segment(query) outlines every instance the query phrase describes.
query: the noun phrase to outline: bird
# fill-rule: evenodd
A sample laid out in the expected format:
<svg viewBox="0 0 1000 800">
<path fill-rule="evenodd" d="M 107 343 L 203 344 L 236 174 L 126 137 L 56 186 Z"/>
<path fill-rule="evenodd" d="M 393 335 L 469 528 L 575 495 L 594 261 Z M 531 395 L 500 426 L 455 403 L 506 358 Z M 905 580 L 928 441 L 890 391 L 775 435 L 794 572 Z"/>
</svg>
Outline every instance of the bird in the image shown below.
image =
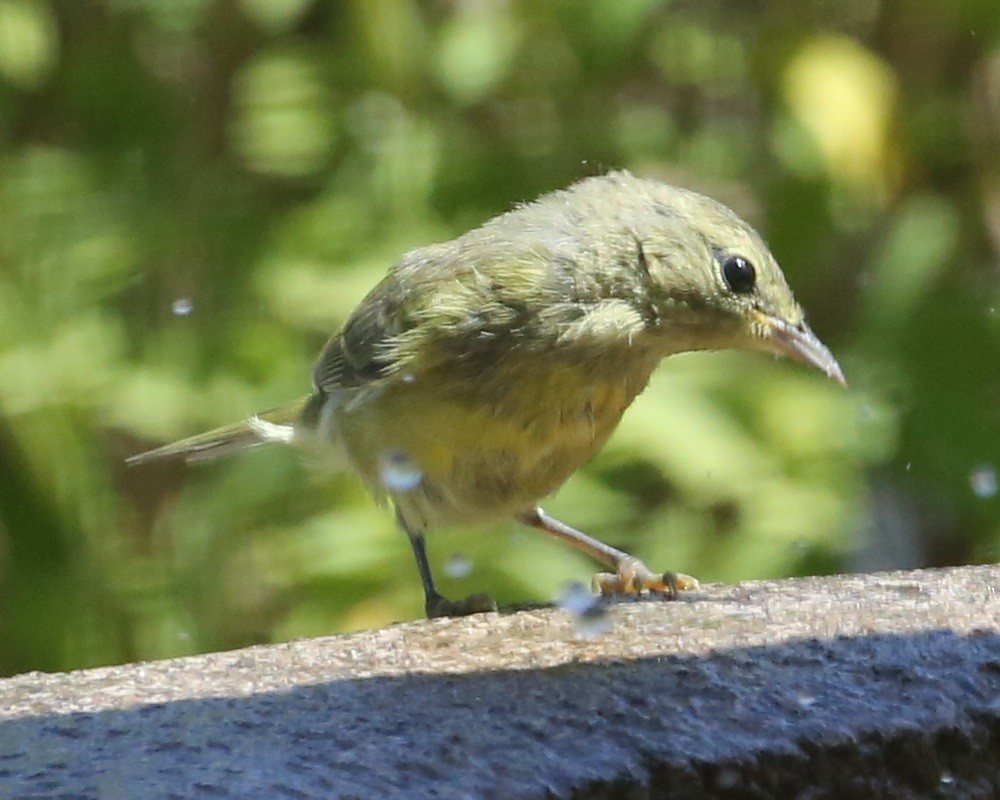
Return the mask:
<svg viewBox="0 0 1000 800">
<path fill-rule="evenodd" d="M 789 356 L 846 386 L 844 375 L 832 353 L 811 330 L 776 260 L 760 235 L 730 208 L 695 191 L 621 170 L 587 178 L 510 210 L 453 239 L 410 250 L 395 263 L 323 347 L 312 372 L 313 393 L 295 403 L 250 417 L 242 422 L 135 455 L 130 465 L 176 456 L 195 461 L 225 455 L 244 447 L 277 442 L 341 455 L 360 476 L 377 502 L 390 504 L 413 549 L 428 617 L 457 616 L 497 609 L 493 599 L 480 593 L 454 602 L 438 593 L 427 554 L 425 532 L 445 526 L 473 526 L 510 517 L 579 548 L 607 568 L 592 583 L 600 595 L 660 593 L 671 598 L 698 585 L 689 575 L 651 570 L 644 562 L 548 515 L 539 505 L 602 447 L 663 358 L 688 351 L 739 349 Z"/>
</svg>

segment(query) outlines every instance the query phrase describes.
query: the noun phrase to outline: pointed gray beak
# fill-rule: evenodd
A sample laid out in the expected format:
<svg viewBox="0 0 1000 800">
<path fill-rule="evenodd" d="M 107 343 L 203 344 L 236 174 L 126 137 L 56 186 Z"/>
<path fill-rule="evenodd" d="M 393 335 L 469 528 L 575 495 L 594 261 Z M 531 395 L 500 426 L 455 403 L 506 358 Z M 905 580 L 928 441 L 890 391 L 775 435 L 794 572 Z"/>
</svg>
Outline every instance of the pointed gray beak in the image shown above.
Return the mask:
<svg viewBox="0 0 1000 800">
<path fill-rule="evenodd" d="M 787 356 L 801 363 L 815 367 L 824 372 L 826 376 L 846 387 L 846 380 L 840 366 L 830 351 L 803 321 L 795 326 L 778 318 L 769 316 L 762 316 L 765 349 L 781 355 Z"/>
</svg>

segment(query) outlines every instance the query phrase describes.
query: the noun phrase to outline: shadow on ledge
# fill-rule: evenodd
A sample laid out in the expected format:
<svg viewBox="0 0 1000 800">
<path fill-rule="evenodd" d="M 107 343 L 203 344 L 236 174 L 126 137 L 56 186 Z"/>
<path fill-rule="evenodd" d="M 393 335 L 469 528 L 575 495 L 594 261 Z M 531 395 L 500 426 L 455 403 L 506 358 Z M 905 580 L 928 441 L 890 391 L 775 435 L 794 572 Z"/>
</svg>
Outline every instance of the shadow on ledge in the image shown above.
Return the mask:
<svg viewBox="0 0 1000 800">
<path fill-rule="evenodd" d="M 667 656 L 616 663 L 572 663 L 553 668 L 339 680 L 248 697 L 187 700 L 121 710 L 28 717 L 0 722 L 0 795 L 7 798 L 268 798 L 741 798 L 992 798 L 1000 786 L 1000 635 L 990 632 L 967 636 L 938 630 L 910 634 L 802 641 L 689 656 Z"/>
</svg>

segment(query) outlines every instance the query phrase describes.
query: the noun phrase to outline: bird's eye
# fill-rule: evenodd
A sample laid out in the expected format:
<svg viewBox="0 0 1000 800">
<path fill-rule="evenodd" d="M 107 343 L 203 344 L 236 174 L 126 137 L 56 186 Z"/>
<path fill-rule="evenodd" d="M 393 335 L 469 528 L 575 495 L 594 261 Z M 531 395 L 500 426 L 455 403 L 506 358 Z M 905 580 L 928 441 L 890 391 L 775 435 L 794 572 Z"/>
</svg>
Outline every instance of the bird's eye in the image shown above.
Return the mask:
<svg viewBox="0 0 1000 800">
<path fill-rule="evenodd" d="M 726 258 L 722 265 L 722 273 L 726 283 L 733 292 L 743 294 L 753 292 L 755 285 L 756 275 L 754 266 L 746 259 L 740 256 L 731 256 Z"/>
</svg>

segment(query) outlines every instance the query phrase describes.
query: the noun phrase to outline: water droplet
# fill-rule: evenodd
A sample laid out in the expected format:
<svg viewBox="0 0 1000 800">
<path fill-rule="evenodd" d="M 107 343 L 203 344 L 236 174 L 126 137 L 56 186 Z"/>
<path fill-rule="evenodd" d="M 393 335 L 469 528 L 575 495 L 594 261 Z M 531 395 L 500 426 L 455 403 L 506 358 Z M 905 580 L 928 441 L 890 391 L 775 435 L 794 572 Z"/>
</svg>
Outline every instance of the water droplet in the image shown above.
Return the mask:
<svg viewBox="0 0 1000 800">
<path fill-rule="evenodd" d="M 951 785 L 954 781 L 954 777 L 951 773 L 947 772 L 943 772 L 939 778 L 939 782 L 944 785 Z"/>
<path fill-rule="evenodd" d="M 905 471 L 910 471 L 912 466 L 912 464 L 911 462 L 907 462 L 905 466 Z"/>
<path fill-rule="evenodd" d="M 610 633 L 613 628 L 613 622 L 601 597 L 593 594 L 584 586 L 578 582 L 572 582 L 564 590 L 556 602 L 557 606 L 568 613 L 573 619 L 576 638 L 585 639 L 593 638 Z"/>
<path fill-rule="evenodd" d="M 193 301 L 188 298 L 178 298 L 173 301 L 171 309 L 173 314 L 176 316 L 186 316 L 192 313 L 193 309 Z"/>
<path fill-rule="evenodd" d="M 388 490 L 396 492 L 407 492 L 416 489 L 420 484 L 423 478 L 422 472 L 409 458 L 406 454 L 398 450 L 387 450 L 382 455 L 379 462 L 379 472 L 382 483 Z"/>
<path fill-rule="evenodd" d="M 461 553 L 454 553 L 446 562 L 444 566 L 444 571 L 447 576 L 453 579 L 459 580 L 467 578 L 471 574 L 473 567 L 473 561 Z"/>
<path fill-rule="evenodd" d="M 969 479 L 972 490 L 975 495 L 983 499 L 989 499 L 994 497 L 998 491 L 998 481 L 996 471 L 994 467 L 990 465 L 978 465 L 970 474 Z"/>
<path fill-rule="evenodd" d="M 577 615 L 585 613 L 600 604 L 600 597 L 588 591 L 583 584 L 574 581 L 567 585 L 556 601 L 558 607 L 570 614 Z"/>
<path fill-rule="evenodd" d="M 414 383 L 416 380 L 416 376 L 411 373 L 404 373 L 401 379 L 403 383 L 410 384 Z"/>
</svg>

